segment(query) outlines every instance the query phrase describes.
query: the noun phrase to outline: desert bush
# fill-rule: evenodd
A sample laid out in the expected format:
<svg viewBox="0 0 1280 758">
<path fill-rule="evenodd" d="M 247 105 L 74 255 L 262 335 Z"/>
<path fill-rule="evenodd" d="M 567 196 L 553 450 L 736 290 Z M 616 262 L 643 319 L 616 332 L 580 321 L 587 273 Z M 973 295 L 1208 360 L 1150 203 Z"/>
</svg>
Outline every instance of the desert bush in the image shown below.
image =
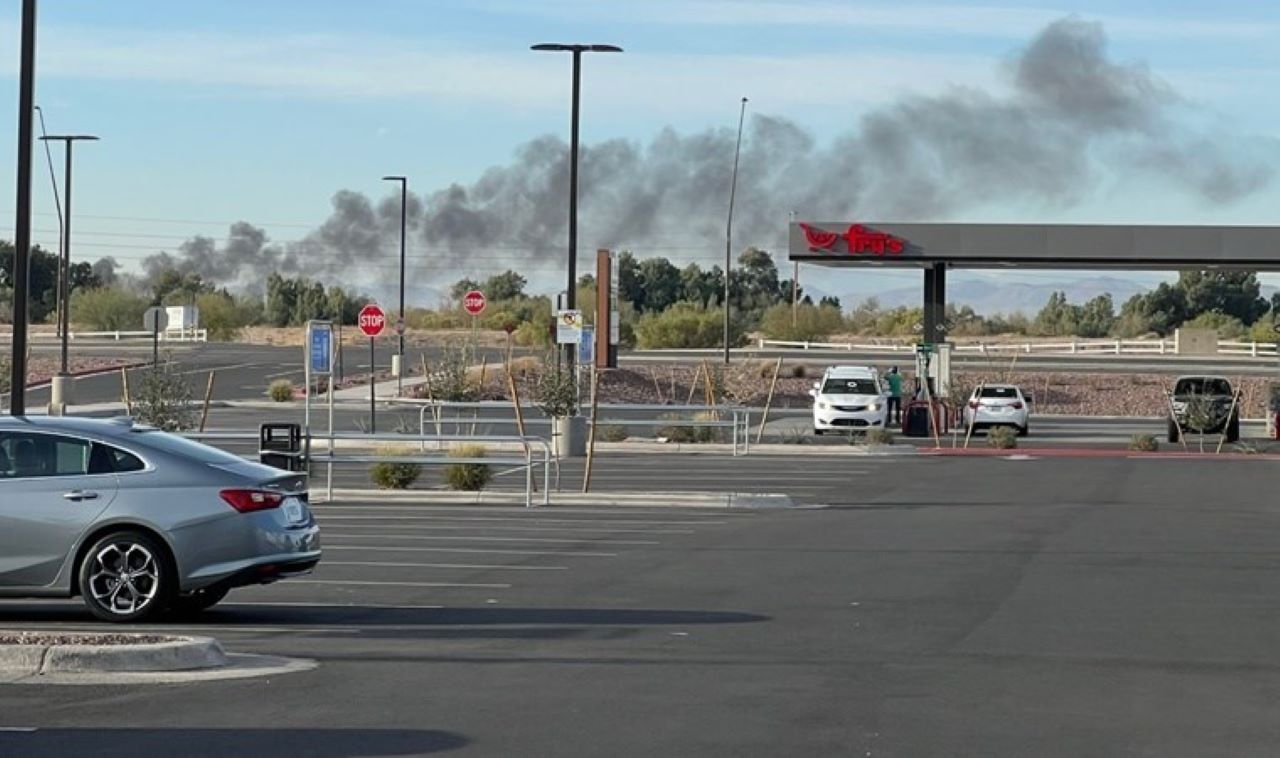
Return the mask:
<svg viewBox="0 0 1280 758">
<path fill-rule="evenodd" d="M 723 310 L 712 309 L 682 301 L 664 311 L 647 313 L 640 318 L 635 328 L 637 346 L 642 349 L 677 348 L 706 348 L 720 346 L 723 342 Z M 741 324 L 731 322 L 731 342 L 739 344 L 743 335 Z"/>
<path fill-rule="evenodd" d="M 794 310 L 789 303 L 778 303 L 764 311 L 759 328 L 770 339 L 786 341 L 823 341 L 844 328 L 844 320 L 839 308 L 829 305 L 817 306 L 810 304 L 800 304 Z"/>
<path fill-rule="evenodd" d="M 657 428 L 656 437 L 667 439 L 669 442 L 685 444 L 692 443 L 708 443 L 715 442 L 720 436 L 718 427 L 700 426 L 682 426 L 674 423 L 670 426 L 665 426 Z M 708 412 L 702 412 L 694 415 L 692 420 L 699 421 L 707 421 L 716 420 L 716 414 Z M 661 419 L 675 422 L 690 420 L 678 414 L 664 414 Z"/>
<path fill-rule="evenodd" d="M 470 462 L 451 464 L 446 467 L 444 472 L 445 480 L 451 489 L 461 491 L 481 491 L 491 482 L 493 474 L 490 465 Z M 449 453 L 449 458 L 484 458 L 486 454 L 485 447 L 478 445 L 464 445 L 452 449 Z"/>
<path fill-rule="evenodd" d="M 1005 450 L 1010 449 L 1016 449 L 1018 442 L 1017 431 L 1009 427 L 1000 426 L 991 429 L 988 433 L 988 443 L 992 448 Z"/>
<path fill-rule="evenodd" d="M 1136 434 L 1131 437 L 1129 444 L 1129 450 L 1133 451 L 1148 452 L 1156 452 L 1159 448 L 1159 444 L 1155 437 L 1149 434 Z"/>
<path fill-rule="evenodd" d="M 552 418 L 563 418 L 575 415 L 578 410 L 578 395 L 577 388 L 572 371 L 548 368 L 541 373 L 534 388 L 534 402 L 546 416 Z"/>
<path fill-rule="evenodd" d="M 808 374 L 808 369 L 806 365 L 802 364 L 793 364 L 790 369 L 791 375 L 793 378 L 804 379 Z"/>
<path fill-rule="evenodd" d="M 1238 318 L 1216 311 L 1208 311 L 1182 323 L 1182 328 L 1194 328 L 1213 329 L 1217 331 L 1220 339 L 1227 340 L 1239 339 L 1245 335 L 1246 327 Z"/>
<path fill-rule="evenodd" d="M 430 397 L 436 401 L 453 402 L 472 402 L 479 399 L 481 389 L 470 374 L 469 369 L 474 360 L 475 354 L 474 346 L 464 343 L 444 347 L 438 358 L 429 367 L 429 374 L 426 381 Z"/>
<path fill-rule="evenodd" d="M 602 425 L 598 430 L 602 440 L 608 442 L 621 442 L 627 440 L 629 435 L 625 427 L 614 425 Z"/>
<path fill-rule="evenodd" d="M 142 379 L 134 396 L 133 416 L 143 423 L 164 431 L 175 432 L 193 428 L 195 421 L 195 409 L 192 402 L 192 393 L 190 385 L 167 355 L 159 365 L 145 369 L 140 372 Z"/>
<path fill-rule="evenodd" d="M 143 315 L 149 305 L 149 300 L 118 288 L 110 287 L 76 290 L 72 294 L 69 318 L 73 324 L 95 330 L 107 331 L 126 330 L 138 330 L 143 328 Z"/>
<path fill-rule="evenodd" d="M 273 401 L 282 403 L 291 401 L 294 396 L 294 385 L 289 379 L 278 379 L 271 383 L 268 390 L 268 395 Z"/>
<path fill-rule="evenodd" d="M 262 320 L 263 310 L 261 302 L 257 299 L 249 297 L 236 298 L 224 292 L 215 292 L 202 295 L 195 301 L 199 311 L 200 326 L 207 330 L 209 339 L 217 341 L 233 341 L 238 338 L 243 328 L 257 323 Z"/>
<path fill-rule="evenodd" d="M 398 490 L 408 489 L 418 480 L 422 472 L 422 465 L 413 463 L 403 462 L 382 461 L 370 467 L 370 478 L 379 489 Z M 383 453 L 389 455 L 393 454 L 384 449 Z"/>
<path fill-rule="evenodd" d="M 891 431 L 881 428 L 872 428 L 867 431 L 865 435 L 865 444 L 871 446 L 892 445 L 894 442 L 894 437 Z"/>
</svg>

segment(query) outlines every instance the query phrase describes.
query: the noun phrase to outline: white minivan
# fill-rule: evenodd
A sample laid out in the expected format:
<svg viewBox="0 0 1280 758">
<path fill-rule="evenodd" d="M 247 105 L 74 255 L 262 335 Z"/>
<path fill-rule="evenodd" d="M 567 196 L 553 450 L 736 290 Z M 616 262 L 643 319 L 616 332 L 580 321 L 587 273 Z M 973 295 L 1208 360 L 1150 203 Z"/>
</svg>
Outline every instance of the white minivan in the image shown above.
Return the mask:
<svg viewBox="0 0 1280 758">
<path fill-rule="evenodd" d="M 828 368 L 821 379 L 809 393 L 814 397 L 813 416 L 815 434 L 821 435 L 828 431 L 865 431 L 872 428 L 885 428 L 888 420 L 888 391 L 877 370 L 871 367 L 841 366 Z"/>
</svg>

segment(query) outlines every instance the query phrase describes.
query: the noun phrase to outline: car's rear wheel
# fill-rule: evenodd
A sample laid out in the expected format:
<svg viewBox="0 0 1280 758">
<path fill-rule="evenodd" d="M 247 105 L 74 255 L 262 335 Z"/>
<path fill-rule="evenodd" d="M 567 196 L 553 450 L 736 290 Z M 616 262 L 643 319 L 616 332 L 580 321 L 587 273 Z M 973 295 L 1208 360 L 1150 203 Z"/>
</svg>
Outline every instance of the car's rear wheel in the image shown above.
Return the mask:
<svg viewBox="0 0 1280 758">
<path fill-rule="evenodd" d="M 95 542 L 86 553 L 79 570 L 79 587 L 85 605 L 97 617 L 107 621 L 123 623 L 151 619 L 166 608 L 171 598 L 177 580 L 166 547 L 147 534 L 133 531 L 121 531 L 104 536 Z"/>
<path fill-rule="evenodd" d="M 180 615 L 187 615 L 200 613 L 212 607 L 224 599 L 230 591 L 230 587 L 208 587 L 183 595 L 176 596 L 170 604 L 171 611 Z"/>
<path fill-rule="evenodd" d="M 1234 443 L 1238 441 L 1240 436 L 1240 423 L 1238 417 L 1232 417 L 1225 431 L 1226 441 L 1229 443 Z"/>
<path fill-rule="evenodd" d="M 1017 427 L 1017 432 L 1019 437 L 1025 437 L 1029 435 L 1029 420 L 1026 424 Z"/>
<path fill-rule="evenodd" d="M 820 436 L 824 435 L 825 431 L 826 430 L 815 428 L 814 432 L 815 436 Z"/>
<path fill-rule="evenodd" d="M 1173 419 L 1168 420 L 1167 438 L 1170 443 L 1175 443 L 1179 442 L 1180 436 L 1180 431 L 1178 425 Z"/>
</svg>

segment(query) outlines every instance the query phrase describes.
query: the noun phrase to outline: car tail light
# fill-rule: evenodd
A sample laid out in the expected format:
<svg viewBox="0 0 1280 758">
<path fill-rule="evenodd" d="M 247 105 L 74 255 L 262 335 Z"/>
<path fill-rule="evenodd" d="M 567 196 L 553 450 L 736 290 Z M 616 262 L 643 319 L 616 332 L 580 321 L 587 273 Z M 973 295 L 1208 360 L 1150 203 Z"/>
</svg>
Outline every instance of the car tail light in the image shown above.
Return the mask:
<svg viewBox="0 0 1280 758">
<path fill-rule="evenodd" d="M 1015 409 L 1022 409 L 1023 407 L 1023 403 L 1021 402 L 1014 402 L 1011 407 Z"/>
<path fill-rule="evenodd" d="M 282 494 L 268 491 L 247 489 L 227 489 L 220 492 L 222 499 L 240 513 L 247 513 L 271 509 L 279 507 L 285 498 Z"/>
<path fill-rule="evenodd" d="M 969 407 L 972 409 L 977 409 L 980 407 L 980 403 L 978 401 L 974 400 L 969 403 Z"/>
</svg>

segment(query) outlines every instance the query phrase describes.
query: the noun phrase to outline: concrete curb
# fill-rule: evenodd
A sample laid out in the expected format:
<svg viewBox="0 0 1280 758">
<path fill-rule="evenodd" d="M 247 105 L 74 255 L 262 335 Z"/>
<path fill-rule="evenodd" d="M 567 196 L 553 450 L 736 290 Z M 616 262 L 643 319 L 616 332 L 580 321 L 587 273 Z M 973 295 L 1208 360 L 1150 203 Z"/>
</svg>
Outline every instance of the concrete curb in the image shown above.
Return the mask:
<svg viewBox="0 0 1280 758">
<path fill-rule="evenodd" d="M 551 506 L 586 506 L 676 508 L 786 509 L 796 507 L 789 495 L 776 493 L 676 492 L 625 493 L 561 493 L 551 494 Z M 422 490 L 335 489 L 333 501 L 319 500 L 320 491 L 312 492 L 313 502 L 319 504 L 322 519 L 324 505 L 340 505 L 345 501 L 376 501 L 382 503 L 435 504 L 459 504 L 483 506 L 524 506 L 524 494 L 520 492 L 502 492 L 486 491 L 475 493 Z M 540 496 L 535 494 L 535 508 L 540 504 Z"/>
<path fill-rule="evenodd" d="M 129 672 L 146 673 L 189 671 L 225 667 L 229 662 L 228 656 L 216 640 L 206 637 L 179 637 L 169 642 L 128 645 L 46 644 L 24 645 L 0 645 L 0 673 L 8 678 L 57 674 L 76 674 Z"/>
</svg>

